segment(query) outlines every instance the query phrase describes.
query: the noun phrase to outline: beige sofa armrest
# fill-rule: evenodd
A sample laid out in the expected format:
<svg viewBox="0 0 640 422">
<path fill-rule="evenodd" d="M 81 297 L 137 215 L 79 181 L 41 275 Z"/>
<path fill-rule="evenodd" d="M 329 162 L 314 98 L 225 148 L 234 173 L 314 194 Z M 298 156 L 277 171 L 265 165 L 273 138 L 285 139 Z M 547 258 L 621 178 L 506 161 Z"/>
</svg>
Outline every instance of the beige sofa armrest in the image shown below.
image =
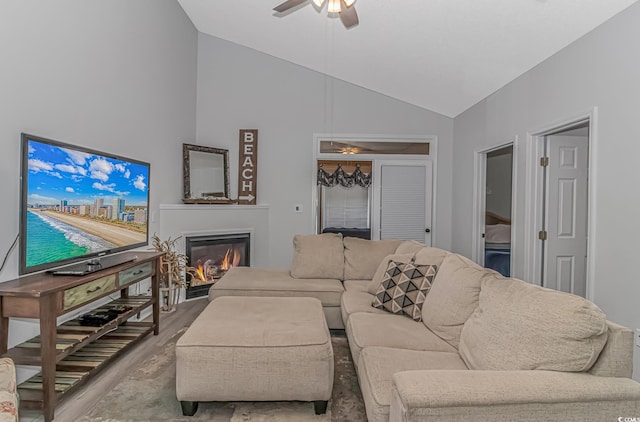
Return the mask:
<svg viewBox="0 0 640 422">
<path fill-rule="evenodd" d="M 570 373 L 546 371 L 460 371 L 433 370 L 428 371 L 407 371 L 394 374 L 390 410 L 390 422 L 438 421 L 475 422 L 479 420 L 488 422 L 512 420 L 525 421 L 569 420 L 592 421 L 617 420 L 620 417 L 640 415 L 640 384 L 628 378 L 600 377 L 584 373 Z"/>
</svg>

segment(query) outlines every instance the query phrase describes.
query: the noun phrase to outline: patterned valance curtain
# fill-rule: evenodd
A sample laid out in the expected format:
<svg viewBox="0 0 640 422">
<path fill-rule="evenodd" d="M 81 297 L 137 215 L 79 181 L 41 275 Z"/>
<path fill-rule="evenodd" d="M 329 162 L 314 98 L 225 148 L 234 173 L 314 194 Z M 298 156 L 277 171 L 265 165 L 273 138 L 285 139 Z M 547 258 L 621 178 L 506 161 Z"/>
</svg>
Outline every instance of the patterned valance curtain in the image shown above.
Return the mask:
<svg viewBox="0 0 640 422">
<path fill-rule="evenodd" d="M 322 164 L 319 164 L 317 179 L 317 184 L 322 186 L 331 187 L 339 185 L 345 187 L 362 186 L 360 187 L 368 188 L 371 183 L 371 173 L 364 173 L 361 169 L 360 164 L 356 164 L 356 168 L 353 173 L 348 173 L 342 168 L 342 164 L 338 164 L 336 169 L 333 173 L 329 173 L 324 170 Z"/>
</svg>

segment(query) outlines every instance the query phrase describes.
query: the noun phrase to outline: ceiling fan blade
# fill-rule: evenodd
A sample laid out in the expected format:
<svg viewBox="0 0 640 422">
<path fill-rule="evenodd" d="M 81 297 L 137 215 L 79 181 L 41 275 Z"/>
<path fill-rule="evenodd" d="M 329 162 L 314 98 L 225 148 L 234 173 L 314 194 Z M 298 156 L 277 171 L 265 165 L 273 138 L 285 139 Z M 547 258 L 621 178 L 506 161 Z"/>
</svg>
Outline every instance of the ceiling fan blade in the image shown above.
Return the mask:
<svg viewBox="0 0 640 422">
<path fill-rule="evenodd" d="M 345 1 L 341 0 L 341 11 L 339 15 L 342 22 L 347 29 L 348 29 L 356 25 L 358 25 L 359 21 L 357 13 L 353 4 L 349 7 L 347 7 Z"/>
<path fill-rule="evenodd" d="M 308 0 L 288 0 L 273 8 L 273 10 L 279 13 L 282 13 L 303 3 Z"/>
</svg>

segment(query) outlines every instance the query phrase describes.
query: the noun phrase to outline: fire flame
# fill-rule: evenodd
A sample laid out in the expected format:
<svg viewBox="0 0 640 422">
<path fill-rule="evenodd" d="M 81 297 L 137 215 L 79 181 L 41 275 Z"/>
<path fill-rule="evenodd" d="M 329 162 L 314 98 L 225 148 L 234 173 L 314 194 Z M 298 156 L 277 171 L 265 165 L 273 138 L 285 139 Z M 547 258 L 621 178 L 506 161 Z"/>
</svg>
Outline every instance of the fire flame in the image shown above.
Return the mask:
<svg viewBox="0 0 640 422">
<path fill-rule="evenodd" d="M 231 268 L 238 266 L 241 257 L 239 253 L 234 249 L 228 249 L 222 262 L 220 266 L 221 270 L 227 271 Z"/>
<path fill-rule="evenodd" d="M 204 281 L 206 281 L 206 278 L 204 274 L 204 267 L 203 269 L 202 265 L 198 265 L 198 266 L 195 270 L 195 274 L 199 280 Z"/>
<path fill-rule="evenodd" d="M 228 248 L 222 261 L 217 267 L 213 265 L 213 260 L 207 260 L 204 265 L 198 263 L 197 267 L 193 268 L 191 276 L 201 282 L 208 282 L 219 278 L 228 270 L 239 265 L 241 258 L 241 254 L 233 248 Z"/>
</svg>

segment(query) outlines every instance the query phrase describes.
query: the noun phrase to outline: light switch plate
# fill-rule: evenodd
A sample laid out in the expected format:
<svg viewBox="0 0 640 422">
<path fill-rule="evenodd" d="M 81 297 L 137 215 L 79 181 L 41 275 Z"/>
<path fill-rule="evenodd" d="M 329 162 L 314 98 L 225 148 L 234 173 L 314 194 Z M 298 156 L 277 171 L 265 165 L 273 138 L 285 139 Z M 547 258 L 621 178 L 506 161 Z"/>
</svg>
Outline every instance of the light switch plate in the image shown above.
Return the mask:
<svg viewBox="0 0 640 422">
<path fill-rule="evenodd" d="M 299 204 L 295 204 L 297 205 L 294 205 L 294 211 L 297 213 L 302 213 L 303 211 L 303 205 Z"/>
</svg>

